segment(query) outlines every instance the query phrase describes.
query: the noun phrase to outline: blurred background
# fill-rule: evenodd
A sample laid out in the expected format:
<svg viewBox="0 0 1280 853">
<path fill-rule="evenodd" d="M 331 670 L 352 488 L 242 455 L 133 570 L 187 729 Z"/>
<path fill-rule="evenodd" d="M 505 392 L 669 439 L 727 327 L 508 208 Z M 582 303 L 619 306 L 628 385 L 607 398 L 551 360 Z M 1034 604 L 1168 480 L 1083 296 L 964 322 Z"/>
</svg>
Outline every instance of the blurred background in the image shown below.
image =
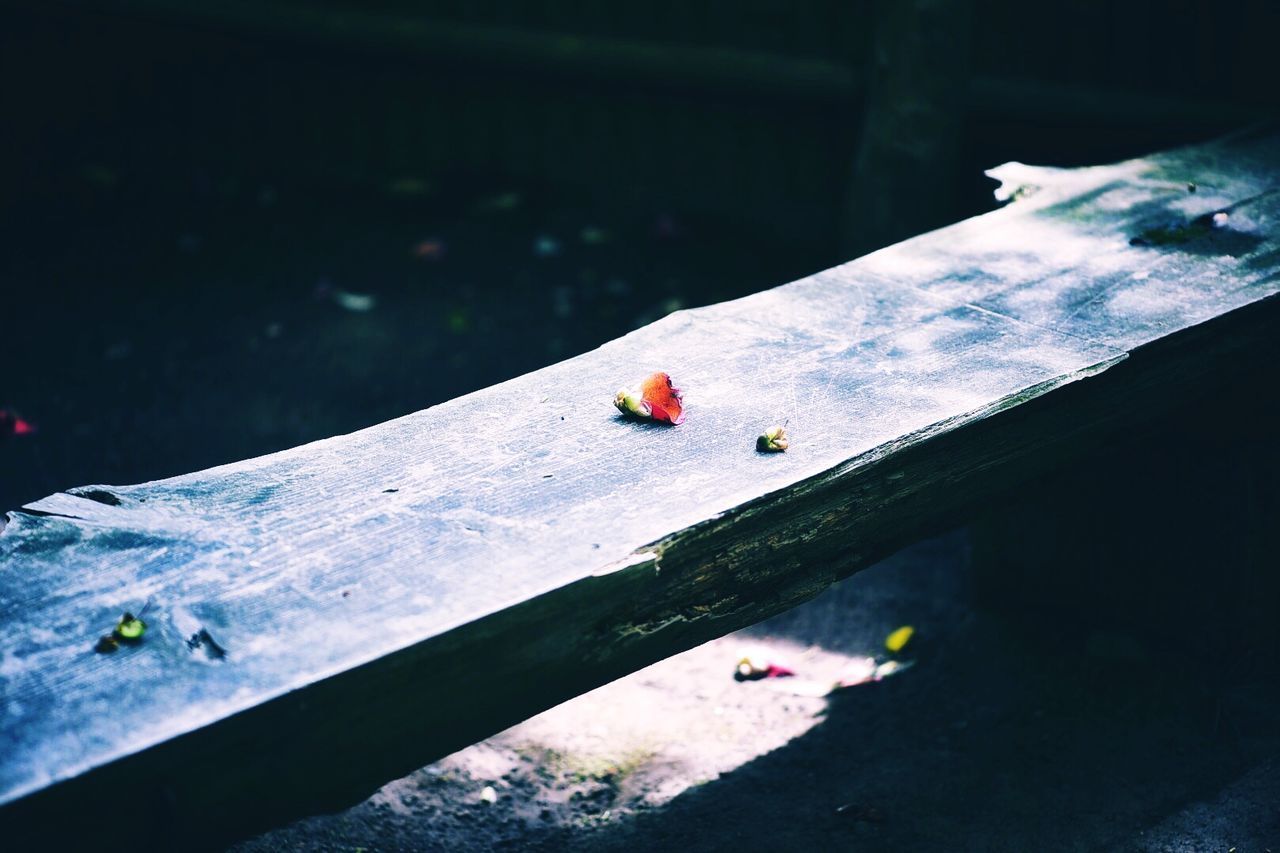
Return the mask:
<svg viewBox="0 0 1280 853">
<path fill-rule="evenodd" d="M 217 0 L 2 0 L 0 192 L 0 404 L 9 425 L 0 439 L 0 505 L 9 508 L 75 484 L 137 482 L 240 459 L 387 420 L 579 353 L 671 311 L 769 288 L 994 205 L 983 169 L 1010 159 L 1064 165 L 1102 162 L 1209 137 L 1254 122 L 1277 105 L 1271 49 L 1280 13 L 1272 2 L 1082 2 L 1063 7 L 998 0 L 876 2 L 826 0 L 644 3 Z"/>
</svg>

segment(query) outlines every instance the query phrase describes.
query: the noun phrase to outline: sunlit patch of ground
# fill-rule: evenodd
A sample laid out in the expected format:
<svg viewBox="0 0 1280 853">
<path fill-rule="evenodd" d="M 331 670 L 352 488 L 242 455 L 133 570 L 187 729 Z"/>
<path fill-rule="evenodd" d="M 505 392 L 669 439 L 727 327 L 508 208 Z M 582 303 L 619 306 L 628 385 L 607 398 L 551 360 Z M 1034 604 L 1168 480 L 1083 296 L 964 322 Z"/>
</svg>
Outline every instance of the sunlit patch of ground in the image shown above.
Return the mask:
<svg viewBox="0 0 1280 853">
<path fill-rule="evenodd" d="M 1227 678 L 1222 670 L 1157 665 L 1147 637 L 1125 635 L 1125 643 L 1146 649 L 1145 655 L 1116 655 L 1117 638 L 1050 619 L 1021 630 L 972 599 L 965 537 L 954 535 L 921 543 L 759 626 L 688 651 L 591 692 L 386 786 L 365 802 L 339 814 L 308 819 L 240 845 L 239 852 L 278 850 L 448 850 L 631 851 L 880 850 L 944 851 L 1277 849 L 1280 836 L 1280 686 L 1270 677 Z M 917 630 L 906 651 L 917 665 L 881 682 L 818 695 L 867 655 L 883 658 L 886 635 L 908 622 Z M 797 677 L 738 682 L 733 676 L 744 646 L 795 670 Z"/>
<path fill-rule="evenodd" d="M 665 803 L 690 787 L 704 783 L 799 736 L 821 722 L 828 702 L 824 697 L 789 695 L 787 678 L 738 683 L 732 678 L 745 638 L 737 635 L 708 643 L 563 704 L 477 746 L 446 759 L 423 773 L 473 779 L 477 797 L 485 784 L 495 786 L 499 799 L 514 798 L 516 811 L 541 811 L 582 803 L 578 818 L 608 819 L 613 813 Z M 834 682 L 850 661 L 847 656 L 780 640 L 762 642 L 752 639 L 752 645 L 818 680 Z M 522 782 L 534 782 L 533 800 Z"/>
<path fill-rule="evenodd" d="M 240 846 L 246 852 L 290 846 L 305 849 L 480 849 L 508 845 L 513 849 L 542 844 L 554 847 L 570 836 L 588 835 L 651 811 L 801 737 L 824 722 L 830 697 L 823 695 L 836 681 L 862 671 L 868 657 L 884 657 L 884 635 L 911 615 L 932 618 L 930 601 L 954 589 L 955 580 L 941 588 L 900 584 L 888 592 L 873 587 L 860 606 L 850 607 L 848 592 L 824 596 L 770 622 L 699 646 L 557 706 L 504 732 L 387 785 L 366 802 L 342 814 L 311 819 Z M 794 677 L 740 681 L 734 677 L 742 655 L 794 669 Z M 953 538 L 943 548 L 925 547 L 926 561 L 943 552 L 949 564 L 963 559 L 962 546 Z M 863 688 L 848 687 L 845 696 Z"/>
<path fill-rule="evenodd" d="M 782 639 L 737 634 L 695 648 L 565 703 L 487 740 L 383 787 L 370 801 L 342 817 L 311 822 L 286 835 L 312 839 L 325 835 L 324 820 L 348 823 L 382 815 L 381 844 L 420 846 L 433 836 L 440 843 L 484 847 L 494 830 L 509 842 L 531 840 L 548 831 L 587 831 L 663 805 L 693 787 L 702 785 L 799 737 L 823 721 L 828 699 L 817 694 L 858 663 L 848 656 Z M 739 682 L 732 676 L 744 650 L 793 667 L 800 676 Z M 415 823 L 414 839 L 388 840 L 384 830 L 396 823 Z M 274 842 L 269 835 L 246 849 L 260 849 Z"/>
</svg>

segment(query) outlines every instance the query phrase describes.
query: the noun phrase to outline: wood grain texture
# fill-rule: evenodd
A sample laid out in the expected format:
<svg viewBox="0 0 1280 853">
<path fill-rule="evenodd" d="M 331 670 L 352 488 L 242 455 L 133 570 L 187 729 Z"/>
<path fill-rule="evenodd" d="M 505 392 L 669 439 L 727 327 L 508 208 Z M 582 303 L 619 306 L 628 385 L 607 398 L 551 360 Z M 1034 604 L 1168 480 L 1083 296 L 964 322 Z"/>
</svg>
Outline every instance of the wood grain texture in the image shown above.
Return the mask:
<svg viewBox="0 0 1280 853">
<path fill-rule="evenodd" d="M 730 303 L 678 313 L 577 358 L 386 424 L 257 459 L 139 486 L 94 486 L 53 495 L 10 515 L 0 546 L 0 824 L 10 833 L 102 837 L 147 827 L 156 845 L 209 846 L 293 817 L 351 802 L 384 782 L 602 682 L 795 604 L 904 543 L 967 514 L 981 501 L 1080 454 L 1257 356 L 1277 335 L 1280 136 L 1269 130 L 1111 166 L 1065 172 L 1010 164 L 992 172 L 1021 198 L 1003 209 L 897 245 L 807 279 Z M 686 390 L 688 421 L 674 429 L 621 420 L 611 405 L 613 392 L 663 368 Z M 150 630 L 141 646 L 95 656 L 95 638 L 148 600 Z M 785 420 L 793 442 L 787 454 L 755 454 L 755 435 Z M 228 652 L 219 659 L 185 642 L 202 628 Z"/>
</svg>

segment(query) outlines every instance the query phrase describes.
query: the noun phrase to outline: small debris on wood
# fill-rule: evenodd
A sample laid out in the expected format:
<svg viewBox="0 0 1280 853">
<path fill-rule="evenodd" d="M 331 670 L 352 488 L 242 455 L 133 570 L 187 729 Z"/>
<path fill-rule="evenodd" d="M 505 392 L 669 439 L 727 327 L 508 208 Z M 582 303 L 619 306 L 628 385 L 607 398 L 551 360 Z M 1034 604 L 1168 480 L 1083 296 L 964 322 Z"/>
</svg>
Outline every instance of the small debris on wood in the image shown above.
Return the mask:
<svg viewBox="0 0 1280 853">
<path fill-rule="evenodd" d="M 99 653 L 110 653 L 116 651 L 120 644 L 136 645 L 141 643 L 147 629 L 147 625 L 140 616 L 145 615 L 151 604 L 147 602 L 137 616 L 127 610 L 120 618 L 111 634 L 101 636 L 95 645 L 94 650 Z"/>
<path fill-rule="evenodd" d="M 1270 193 L 1269 191 L 1235 203 L 1225 208 L 1200 215 L 1188 220 L 1157 225 L 1143 230 L 1129 240 L 1130 246 L 1150 248 L 1161 247 L 1172 248 L 1204 254 L 1227 255 L 1237 257 L 1247 254 L 1263 241 L 1264 237 L 1251 231 L 1233 228 L 1231 224 L 1232 211 Z"/>
<path fill-rule="evenodd" d="M 1184 244 L 1208 234 L 1227 223 L 1229 215 L 1226 211 L 1220 210 L 1199 216 L 1184 222 L 1177 222 L 1148 228 L 1130 240 L 1130 244 L 1136 246 L 1176 246 Z"/>
<path fill-rule="evenodd" d="M 114 636 L 122 642 L 129 643 L 135 643 L 140 642 L 146 632 L 147 626 L 143 620 L 130 612 L 125 612 L 114 630 Z"/>
<path fill-rule="evenodd" d="M 614 402 L 615 406 L 620 412 L 637 418 L 646 419 L 651 418 L 651 409 L 643 400 L 639 394 L 624 390 L 617 391 Z"/>
<path fill-rule="evenodd" d="M 756 445 L 757 452 L 785 452 L 789 445 L 789 440 L 783 426 L 774 426 L 767 429 L 757 438 Z"/>
<path fill-rule="evenodd" d="M 206 628 L 202 627 L 199 631 L 191 635 L 186 642 L 189 649 L 193 652 L 198 649 L 203 649 L 210 659 L 220 660 L 226 657 L 228 651 L 213 639 Z"/>
<path fill-rule="evenodd" d="M 677 425 L 684 420 L 682 391 L 674 386 L 668 374 L 664 372 L 656 372 L 643 381 L 640 391 L 619 390 L 615 396 L 614 405 L 624 414 L 639 419 Z"/>
<path fill-rule="evenodd" d="M 1005 195 L 1009 202 L 1015 202 L 1033 195 L 1041 188 L 1032 184 L 1023 184 L 1015 187 Z"/>
</svg>

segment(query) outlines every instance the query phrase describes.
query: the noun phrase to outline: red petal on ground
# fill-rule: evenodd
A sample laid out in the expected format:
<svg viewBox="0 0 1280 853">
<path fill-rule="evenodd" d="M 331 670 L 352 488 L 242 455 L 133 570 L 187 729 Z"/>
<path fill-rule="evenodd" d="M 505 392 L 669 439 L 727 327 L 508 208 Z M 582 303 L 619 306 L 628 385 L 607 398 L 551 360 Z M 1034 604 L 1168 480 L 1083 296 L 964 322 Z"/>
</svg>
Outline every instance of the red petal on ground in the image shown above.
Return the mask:
<svg viewBox="0 0 1280 853">
<path fill-rule="evenodd" d="M 35 425 L 19 417 L 10 410 L 0 408 L 0 439 L 9 435 L 27 435 L 36 432 Z"/>
<path fill-rule="evenodd" d="M 642 398 L 651 408 L 652 420 L 678 425 L 684 420 L 681 391 L 673 386 L 669 375 L 664 372 L 657 372 L 648 377 L 641 386 Z"/>
</svg>

